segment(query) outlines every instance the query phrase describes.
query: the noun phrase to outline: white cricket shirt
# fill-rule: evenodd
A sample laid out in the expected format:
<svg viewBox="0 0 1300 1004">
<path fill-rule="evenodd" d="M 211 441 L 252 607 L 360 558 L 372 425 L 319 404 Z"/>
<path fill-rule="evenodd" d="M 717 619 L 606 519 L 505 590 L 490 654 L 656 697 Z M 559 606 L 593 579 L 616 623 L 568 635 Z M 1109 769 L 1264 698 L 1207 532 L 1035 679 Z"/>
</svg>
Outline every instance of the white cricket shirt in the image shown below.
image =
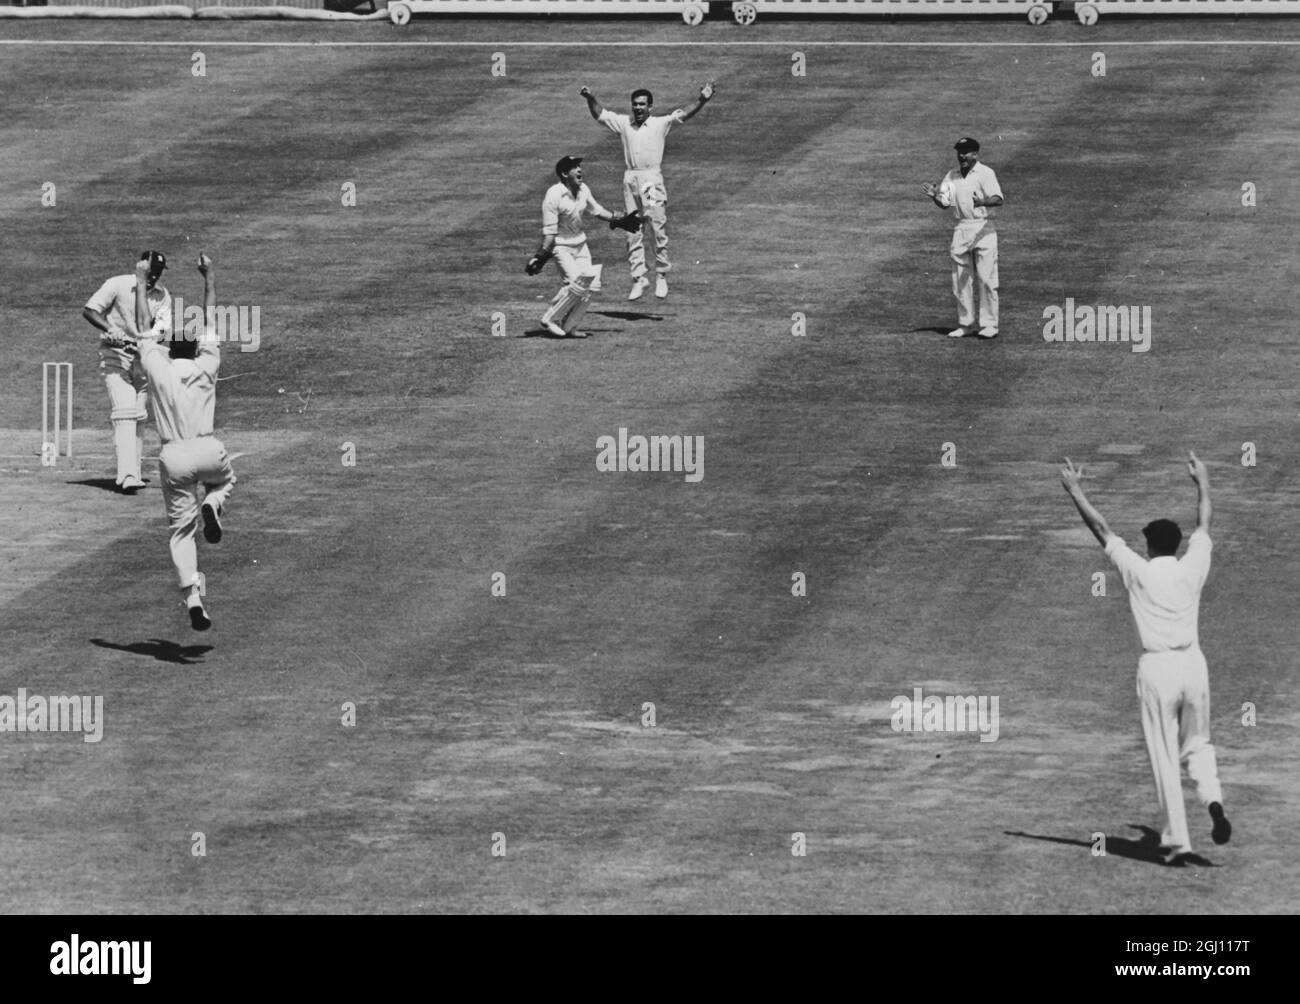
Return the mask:
<svg viewBox="0 0 1300 1004">
<path fill-rule="evenodd" d="M 630 170 L 660 169 L 664 153 L 666 135 L 673 124 L 683 121 L 684 112 L 680 108 L 665 116 L 649 116 L 639 128 L 635 125 L 630 115 L 617 113 L 604 109 L 597 120 L 621 136 L 626 168 Z"/>
<path fill-rule="evenodd" d="M 109 278 L 84 305 L 104 315 L 110 325 L 128 334 L 136 334 L 135 315 L 135 289 L 136 277 L 130 273 Z M 166 319 L 166 331 L 170 331 L 172 320 L 172 307 L 170 293 L 161 284 L 156 286 L 146 294 L 154 323 Z M 100 350 L 100 359 L 111 364 L 115 362 L 119 368 L 129 371 L 135 359 L 133 351 L 101 343 Z"/>
<path fill-rule="evenodd" d="M 989 208 L 984 206 L 975 207 L 972 202 L 976 197 L 987 198 L 1003 195 L 993 170 L 982 163 L 977 162 L 964 178 L 959 167 L 949 171 L 940 184 L 939 194 L 947 196 L 956 220 L 983 220 L 989 218 Z"/>
<path fill-rule="evenodd" d="M 578 246 L 586 242 L 582 218 L 584 212 L 603 214 L 607 212 L 595 199 L 586 184 L 581 184 L 575 197 L 564 184 L 560 182 L 551 187 L 544 198 L 542 208 L 543 235 L 556 237 L 555 244 L 566 246 Z"/>
<path fill-rule="evenodd" d="M 1113 534 L 1106 540 L 1105 551 L 1119 572 L 1129 593 L 1130 606 L 1143 647 L 1148 652 L 1179 651 L 1199 647 L 1198 630 L 1198 611 L 1200 594 L 1210 569 L 1212 544 L 1208 533 L 1198 529 L 1190 536 L 1186 552 L 1181 560 L 1173 556 L 1161 556 L 1147 560 L 1128 547 L 1121 538 Z"/>
<path fill-rule="evenodd" d="M 141 363 L 150 381 L 149 401 L 161 441 L 165 444 L 173 441 L 190 439 L 213 434 L 214 423 L 216 379 L 220 364 L 220 351 L 214 326 L 209 325 L 200 340 L 196 359 L 171 359 L 166 343 L 150 338 L 142 339 L 139 347 Z"/>
</svg>

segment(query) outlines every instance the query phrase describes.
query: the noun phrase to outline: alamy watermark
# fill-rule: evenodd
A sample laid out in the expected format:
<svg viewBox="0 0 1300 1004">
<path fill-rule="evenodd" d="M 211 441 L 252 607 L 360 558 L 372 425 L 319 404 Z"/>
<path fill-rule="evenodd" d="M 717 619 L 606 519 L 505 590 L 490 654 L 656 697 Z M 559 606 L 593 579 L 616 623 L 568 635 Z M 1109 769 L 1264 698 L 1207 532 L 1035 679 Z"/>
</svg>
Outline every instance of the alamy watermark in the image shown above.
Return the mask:
<svg viewBox="0 0 1300 1004">
<path fill-rule="evenodd" d="M 1133 353 L 1149 352 L 1152 332 L 1151 306 L 1076 306 L 1075 299 L 1067 297 L 1064 307 L 1052 305 L 1043 309 L 1043 339 L 1048 342 L 1128 342 Z"/>
<path fill-rule="evenodd" d="M 103 738 L 103 696 L 95 696 L 28 696 L 26 688 L 18 688 L 17 698 L 0 694 L 0 732 L 81 732 L 85 743 L 97 743 Z"/>
<path fill-rule="evenodd" d="M 670 471 L 684 473 L 684 481 L 696 483 L 704 478 L 704 436 L 628 435 L 628 429 L 620 427 L 617 437 L 609 435 L 598 436 L 596 443 L 598 453 L 595 461 L 597 470 L 603 472 L 653 472 Z"/>
<path fill-rule="evenodd" d="M 956 732 L 979 731 L 981 743 L 996 741 L 1000 733 L 998 696 L 923 696 L 921 687 L 915 687 L 912 698 L 897 696 L 891 700 L 891 727 L 896 732 Z"/>
<path fill-rule="evenodd" d="M 54 975 L 128 975 L 133 977 L 132 982 L 139 985 L 148 984 L 151 979 L 151 941 L 81 941 L 78 934 L 73 933 L 67 941 L 56 941 L 51 944 L 50 972 Z"/>
<path fill-rule="evenodd" d="M 173 320 L 171 340 L 202 341 L 209 326 L 213 333 L 213 341 L 224 344 L 238 344 L 241 352 L 256 352 L 260 346 L 260 306 L 234 305 L 216 306 L 206 313 L 202 306 L 191 304 L 187 306 L 182 297 L 178 296 L 173 299 Z"/>
</svg>

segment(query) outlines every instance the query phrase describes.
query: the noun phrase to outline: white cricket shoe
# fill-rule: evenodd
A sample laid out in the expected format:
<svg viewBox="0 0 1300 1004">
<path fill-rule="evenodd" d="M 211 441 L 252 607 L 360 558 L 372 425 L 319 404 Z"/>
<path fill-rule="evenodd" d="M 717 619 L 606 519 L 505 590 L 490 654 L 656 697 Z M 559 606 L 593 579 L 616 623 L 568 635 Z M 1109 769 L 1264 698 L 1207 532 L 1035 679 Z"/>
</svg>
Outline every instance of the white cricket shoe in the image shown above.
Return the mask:
<svg viewBox="0 0 1300 1004">
<path fill-rule="evenodd" d="M 641 299 L 644 294 L 649 287 L 649 281 L 643 276 L 636 279 L 630 292 L 628 298 L 629 301 L 635 301 Z"/>
<path fill-rule="evenodd" d="M 665 277 L 661 274 L 657 276 L 655 286 L 655 296 L 660 299 L 665 299 L 668 295 L 668 285 Z"/>
<path fill-rule="evenodd" d="M 560 338 L 567 337 L 567 332 L 559 325 L 551 321 L 541 319 L 539 323 L 550 333 L 555 336 Z"/>
<path fill-rule="evenodd" d="M 976 333 L 972 330 L 964 327 L 959 327 L 947 333 L 949 338 L 958 338 L 967 336 Z"/>
</svg>

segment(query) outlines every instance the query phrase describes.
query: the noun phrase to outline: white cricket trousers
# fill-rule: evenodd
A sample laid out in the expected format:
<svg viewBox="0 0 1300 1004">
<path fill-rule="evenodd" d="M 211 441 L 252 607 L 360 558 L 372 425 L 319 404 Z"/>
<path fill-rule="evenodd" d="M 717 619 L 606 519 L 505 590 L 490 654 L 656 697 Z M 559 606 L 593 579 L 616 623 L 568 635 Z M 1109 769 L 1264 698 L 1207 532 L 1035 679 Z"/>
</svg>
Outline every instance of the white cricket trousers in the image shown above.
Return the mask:
<svg viewBox="0 0 1300 1004">
<path fill-rule="evenodd" d="M 555 295 L 542 318 L 543 323 L 556 323 L 570 333 L 574 331 L 585 314 L 592 291 L 599 288 L 601 267 L 593 264 L 588 246 L 585 241 L 579 245 L 564 245 L 556 244 L 553 249 L 555 261 L 566 282 Z"/>
<path fill-rule="evenodd" d="M 635 280 L 645 277 L 647 273 L 645 234 L 648 230 L 654 249 L 654 268 L 662 276 L 671 270 L 667 249 L 666 218 L 667 193 L 663 177 L 660 169 L 628 169 L 624 177 L 624 202 L 626 211 L 641 210 L 644 226 L 638 231 L 627 234 L 628 259 L 631 277 Z"/>
<path fill-rule="evenodd" d="M 101 361 L 101 370 L 110 399 L 110 418 L 113 428 L 117 470 L 116 481 L 120 484 L 126 476 L 142 477 L 143 426 L 148 416 L 148 380 L 137 360 L 128 371 Z"/>
<path fill-rule="evenodd" d="M 979 286 L 978 330 L 987 334 L 997 334 L 999 318 L 998 287 L 998 247 L 996 230 L 992 220 L 961 220 L 955 228 L 950 248 L 953 293 L 958 303 L 958 325 L 972 331 L 976 325 L 976 310 L 974 298 L 974 283 L 978 278 Z"/>
<path fill-rule="evenodd" d="M 174 440 L 163 445 L 160 455 L 159 470 L 164 501 L 171 530 L 170 549 L 180 588 L 187 589 L 193 584 L 198 570 L 195 537 L 199 516 L 198 486 L 203 485 L 206 491 L 205 499 L 219 510 L 223 507 L 237 481 L 224 445 L 212 435 L 188 440 Z"/>
<path fill-rule="evenodd" d="M 1146 653 L 1140 658 L 1137 679 L 1144 735 L 1153 771 L 1157 797 L 1162 817 L 1162 844 L 1190 852 L 1191 846 L 1181 783 L 1181 764 L 1186 764 L 1188 773 L 1195 785 L 1198 800 L 1203 805 L 1222 800 L 1215 751 L 1210 741 L 1210 707 L 1207 663 L 1199 647 L 1177 652 Z"/>
</svg>

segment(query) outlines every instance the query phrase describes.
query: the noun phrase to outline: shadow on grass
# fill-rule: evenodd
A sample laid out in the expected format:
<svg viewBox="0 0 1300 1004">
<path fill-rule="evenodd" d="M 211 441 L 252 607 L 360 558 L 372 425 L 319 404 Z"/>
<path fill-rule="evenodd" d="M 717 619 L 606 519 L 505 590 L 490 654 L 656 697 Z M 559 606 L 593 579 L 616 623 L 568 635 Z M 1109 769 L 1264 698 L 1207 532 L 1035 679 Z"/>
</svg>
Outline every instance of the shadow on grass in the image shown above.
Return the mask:
<svg viewBox="0 0 1300 1004">
<path fill-rule="evenodd" d="M 610 310 L 606 311 L 591 311 L 591 313 L 615 319 L 632 321 L 647 320 L 661 322 L 665 319 L 664 315 L 652 314 L 641 312 L 629 311 Z"/>
<path fill-rule="evenodd" d="M 120 491 L 114 478 L 91 478 L 87 479 L 67 482 L 69 484 L 78 485 L 96 488 L 120 495 Z"/>
<path fill-rule="evenodd" d="M 1143 834 L 1137 839 L 1109 836 L 1105 840 L 1105 850 L 1107 855 L 1127 858 L 1164 867 L 1184 867 L 1191 865 L 1206 867 L 1219 867 L 1211 861 L 1194 853 L 1181 854 L 1170 860 L 1161 850 L 1159 833 L 1150 827 L 1129 824 Z M 1009 836 L 1077 846 L 1092 849 L 1094 841 L 1025 833 L 1020 831 L 1003 831 Z"/>
<path fill-rule="evenodd" d="M 584 339 L 567 336 L 556 335 L 544 327 L 536 327 L 527 330 L 517 337 L 522 338 L 540 338 L 558 341 L 581 341 Z"/>
<path fill-rule="evenodd" d="M 201 656 L 213 649 L 212 645 L 195 645 L 183 646 L 173 641 L 162 639 L 154 639 L 126 644 L 119 644 L 96 638 L 89 641 L 98 647 L 148 656 L 160 661 L 184 665 L 190 665 L 202 662 Z"/>
<path fill-rule="evenodd" d="M 947 336 L 949 332 L 956 328 L 952 325 L 947 325 L 937 326 L 932 326 L 920 327 L 912 329 L 912 333 L 930 333 Z M 969 340 L 976 341 L 986 341 L 980 338 L 972 336 L 966 336 Z"/>
<path fill-rule="evenodd" d="M 587 316 L 599 316 L 613 319 L 629 321 L 640 321 L 645 320 L 661 322 L 665 319 L 663 315 L 650 314 L 638 312 L 609 310 L 611 311 L 589 311 Z M 546 328 L 539 326 L 535 326 L 524 331 L 518 338 L 543 338 L 555 340 L 568 340 L 552 333 Z M 621 333 L 623 328 L 593 329 L 585 327 L 580 328 L 589 334 L 602 333 Z"/>
<path fill-rule="evenodd" d="M 581 336 L 567 335 L 563 336 L 555 334 L 544 328 L 533 328 L 525 331 L 517 337 L 521 339 L 530 338 L 540 338 L 558 341 L 572 341 L 577 342 L 584 341 L 597 334 L 622 333 L 622 328 L 592 328 L 584 326 L 577 329 L 585 333 Z"/>
</svg>

